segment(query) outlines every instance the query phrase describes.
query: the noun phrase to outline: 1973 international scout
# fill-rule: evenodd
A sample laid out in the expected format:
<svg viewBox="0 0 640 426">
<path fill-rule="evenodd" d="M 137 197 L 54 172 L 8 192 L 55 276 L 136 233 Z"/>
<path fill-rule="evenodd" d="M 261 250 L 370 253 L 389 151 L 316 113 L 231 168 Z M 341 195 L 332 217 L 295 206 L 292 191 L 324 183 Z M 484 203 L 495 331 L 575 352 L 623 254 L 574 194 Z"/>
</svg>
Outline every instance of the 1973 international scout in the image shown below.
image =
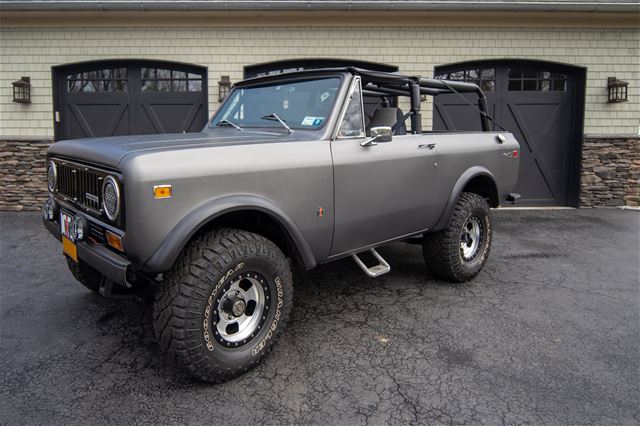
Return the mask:
<svg viewBox="0 0 640 426">
<path fill-rule="evenodd" d="M 493 232 L 490 208 L 519 197 L 512 192 L 518 175 L 519 146 L 512 134 L 492 132 L 484 95 L 477 85 L 350 68 L 299 71 L 238 82 L 201 133 L 110 137 L 56 142 L 49 150 L 47 161 L 49 198 L 43 206 L 44 225 L 60 241 L 72 275 L 87 288 L 102 295 L 149 290 L 154 294 L 153 321 L 160 348 L 193 376 L 212 383 L 227 380 L 253 367 L 265 354 L 284 327 L 292 304 L 292 266 L 304 269 L 349 256 L 372 278 L 390 271 L 390 266 L 374 249 L 397 239 L 422 243 L 426 266 L 437 276 L 450 281 L 467 281 L 479 273 L 488 258 Z M 421 95 L 478 94 L 477 106 L 483 131 L 460 133 L 422 132 Z M 368 251 L 379 264 L 367 266 L 360 255 Z M 409 105 L 406 115 L 396 105 L 399 98 Z"/>
</svg>

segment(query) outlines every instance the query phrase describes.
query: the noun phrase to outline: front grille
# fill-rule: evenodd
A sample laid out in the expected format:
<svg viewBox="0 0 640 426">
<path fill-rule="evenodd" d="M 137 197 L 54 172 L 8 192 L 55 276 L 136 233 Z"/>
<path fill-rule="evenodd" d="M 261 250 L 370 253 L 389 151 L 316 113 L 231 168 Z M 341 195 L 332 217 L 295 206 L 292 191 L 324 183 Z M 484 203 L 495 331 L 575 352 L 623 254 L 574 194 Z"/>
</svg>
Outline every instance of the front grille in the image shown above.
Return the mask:
<svg viewBox="0 0 640 426">
<path fill-rule="evenodd" d="M 60 162 L 56 162 L 57 166 L 57 193 L 61 196 L 81 206 L 100 214 L 102 213 L 102 184 L 104 179 L 105 173 L 82 166 L 74 163 Z"/>
</svg>

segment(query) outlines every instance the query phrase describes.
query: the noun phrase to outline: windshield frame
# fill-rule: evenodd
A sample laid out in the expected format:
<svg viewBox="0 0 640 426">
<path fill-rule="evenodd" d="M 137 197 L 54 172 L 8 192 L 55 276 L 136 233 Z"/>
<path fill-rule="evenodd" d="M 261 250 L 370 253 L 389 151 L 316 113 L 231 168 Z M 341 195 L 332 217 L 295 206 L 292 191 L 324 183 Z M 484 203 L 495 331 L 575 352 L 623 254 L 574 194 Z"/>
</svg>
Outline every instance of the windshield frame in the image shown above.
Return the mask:
<svg viewBox="0 0 640 426">
<path fill-rule="evenodd" d="M 221 104 L 208 122 L 205 128 L 212 129 L 217 128 L 216 121 L 227 103 L 231 101 L 234 95 L 238 90 L 263 87 L 274 86 L 281 84 L 336 78 L 340 80 L 337 90 L 335 99 L 327 117 L 318 127 L 308 128 L 310 127 L 301 127 L 287 123 L 292 130 L 317 132 L 324 129 L 328 123 L 332 121 L 337 109 L 341 109 L 343 104 L 340 94 L 343 92 L 345 83 L 345 73 L 319 73 L 314 75 L 308 75 L 293 77 L 282 74 L 282 78 L 270 79 L 268 81 L 256 82 L 253 84 L 239 84 L 233 87 L 229 94 Z M 265 119 L 265 125 L 242 125 L 242 129 L 267 129 L 271 130 L 284 128 L 277 126 L 269 125 L 269 121 Z"/>
</svg>

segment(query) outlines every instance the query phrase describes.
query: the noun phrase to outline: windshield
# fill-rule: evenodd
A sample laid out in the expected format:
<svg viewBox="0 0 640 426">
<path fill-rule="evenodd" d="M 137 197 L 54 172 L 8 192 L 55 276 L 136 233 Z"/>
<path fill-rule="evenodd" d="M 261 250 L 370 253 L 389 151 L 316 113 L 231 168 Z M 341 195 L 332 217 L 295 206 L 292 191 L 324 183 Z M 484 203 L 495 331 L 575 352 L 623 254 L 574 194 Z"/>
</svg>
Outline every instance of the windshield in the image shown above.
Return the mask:
<svg viewBox="0 0 640 426">
<path fill-rule="evenodd" d="M 280 83 L 257 87 L 240 88 L 233 91 L 229 98 L 211 121 L 210 126 L 225 125 L 224 121 L 232 123 L 242 128 L 249 127 L 262 127 L 283 128 L 282 124 L 274 119 L 274 114 L 281 119 L 292 129 L 318 129 L 323 126 L 330 116 L 341 82 L 341 78 L 333 77 L 319 79 Z"/>
</svg>

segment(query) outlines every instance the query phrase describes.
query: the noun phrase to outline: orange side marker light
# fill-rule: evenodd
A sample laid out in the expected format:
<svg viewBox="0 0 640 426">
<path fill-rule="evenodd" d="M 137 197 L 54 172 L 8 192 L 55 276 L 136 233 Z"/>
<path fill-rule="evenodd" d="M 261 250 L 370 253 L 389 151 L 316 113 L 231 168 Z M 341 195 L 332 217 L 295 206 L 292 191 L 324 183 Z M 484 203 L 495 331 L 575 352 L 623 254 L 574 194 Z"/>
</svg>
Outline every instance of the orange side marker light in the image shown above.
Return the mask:
<svg viewBox="0 0 640 426">
<path fill-rule="evenodd" d="M 172 186 L 170 185 L 158 185 L 153 187 L 154 197 L 155 199 L 159 199 L 168 198 L 172 197 Z"/>
<path fill-rule="evenodd" d="M 109 245 L 114 248 L 122 252 L 124 252 L 124 251 L 122 243 L 121 238 L 115 234 L 109 231 L 106 231 L 107 240 Z"/>
</svg>

